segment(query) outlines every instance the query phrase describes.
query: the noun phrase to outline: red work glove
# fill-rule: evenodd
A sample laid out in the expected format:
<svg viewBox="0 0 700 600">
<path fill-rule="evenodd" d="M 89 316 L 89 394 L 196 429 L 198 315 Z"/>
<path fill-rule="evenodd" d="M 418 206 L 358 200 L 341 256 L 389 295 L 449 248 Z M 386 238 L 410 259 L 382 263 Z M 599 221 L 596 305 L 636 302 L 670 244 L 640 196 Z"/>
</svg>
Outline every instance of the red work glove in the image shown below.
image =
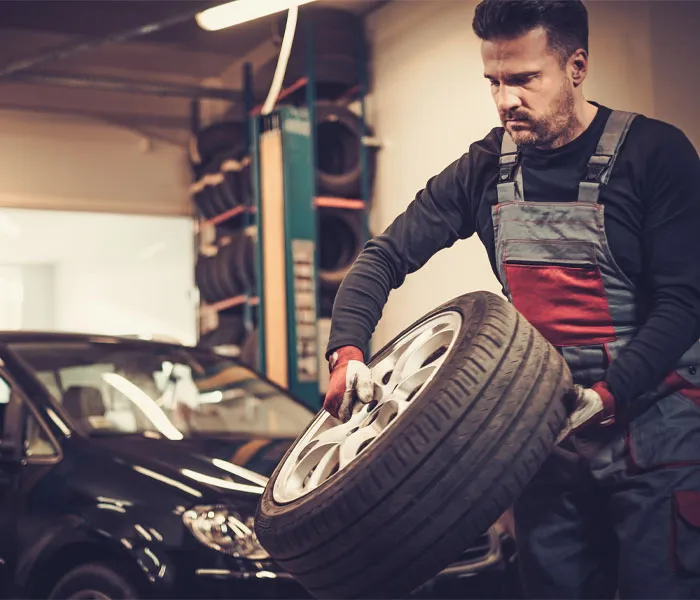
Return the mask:
<svg viewBox="0 0 700 600">
<path fill-rule="evenodd" d="M 359 348 L 352 346 L 344 346 L 333 352 L 329 359 L 330 374 L 328 387 L 323 406 L 327 412 L 345 423 L 352 415 L 354 403 L 358 400 L 364 404 L 371 402 L 374 398 L 374 386 L 371 371 L 364 363 L 364 357 L 362 352 Z"/>
<path fill-rule="evenodd" d="M 585 427 L 593 425 L 608 425 L 614 422 L 615 412 L 615 399 L 605 382 L 599 382 L 588 388 L 578 385 L 574 385 L 574 408 L 567 421 L 566 425 L 557 440 L 557 444 L 570 434 Z"/>
</svg>

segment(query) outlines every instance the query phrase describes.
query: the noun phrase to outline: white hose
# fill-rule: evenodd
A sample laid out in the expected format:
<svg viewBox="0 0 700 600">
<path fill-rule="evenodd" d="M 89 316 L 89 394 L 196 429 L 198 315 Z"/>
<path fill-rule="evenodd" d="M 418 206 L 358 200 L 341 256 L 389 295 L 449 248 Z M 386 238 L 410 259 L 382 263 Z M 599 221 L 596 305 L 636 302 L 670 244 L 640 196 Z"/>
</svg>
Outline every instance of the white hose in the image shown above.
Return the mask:
<svg viewBox="0 0 700 600">
<path fill-rule="evenodd" d="M 298 6 L 294 6 L 289 9 L 285 30 L 278 60 L 272 83 L 261 112 L 264 115 L 269 114 L 273 109 L 280 93 L 285 75 L 293 41 L 298 17 Z"/>
</svg>

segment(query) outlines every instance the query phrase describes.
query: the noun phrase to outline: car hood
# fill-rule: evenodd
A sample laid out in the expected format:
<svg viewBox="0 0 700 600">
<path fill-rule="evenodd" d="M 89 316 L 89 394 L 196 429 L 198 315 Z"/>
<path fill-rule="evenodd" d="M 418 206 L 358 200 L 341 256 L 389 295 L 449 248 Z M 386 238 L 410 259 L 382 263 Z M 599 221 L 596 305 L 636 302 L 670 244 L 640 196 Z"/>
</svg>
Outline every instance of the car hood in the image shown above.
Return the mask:
<svg viewBox="0 0 700 600">
<path fill-rule="evenodd" d="M 259 497 L 269 477 L 294 440 L 289 438 L 258 437 L 254 436 L 198 437 L 181 440 L 154 439 L 143 436 L 124 436 L 90 438 L 90 442 L 108 454 L 114 460 L 139 473 L 172 485 L 193 489 L 207 496 L 252 495 Z"/>
</svg>

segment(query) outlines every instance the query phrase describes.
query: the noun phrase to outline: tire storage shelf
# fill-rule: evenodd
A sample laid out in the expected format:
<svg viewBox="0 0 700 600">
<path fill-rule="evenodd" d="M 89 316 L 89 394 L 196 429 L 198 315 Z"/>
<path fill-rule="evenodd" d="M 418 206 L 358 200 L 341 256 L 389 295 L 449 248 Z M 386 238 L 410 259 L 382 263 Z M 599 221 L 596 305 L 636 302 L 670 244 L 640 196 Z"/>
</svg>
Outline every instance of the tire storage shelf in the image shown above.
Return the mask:
<svg viewBox="0 0 700 600">
<path fill-rule="evenodd" d="M 222 121 L 211 124 L 197 132 L 190 140 L 189 159 L 193 181 L 190 188 L 190 195 L 197 221 L 195 280 L 199 293 L 199 344 L 209 348 L 216 348 L 228 354 L 241 355 L 241 350 L 254 330 L 255 314 L 248 307 L 255 302 L 255 257 L 256 235 L 254 219 L 255 213 L 250 156 L 246 139 L 244 123 Z"/>
<path fill-rule="evenodd" d="M 245 118 L 241 121 L 220 120 L 192 133 L 189 152 L 192 174 L 191 197 L 197 220 L 195 281 L 200 294 L 199 344 L 234 355 L 301 397 L 312 408 L 319 408 L 327 386 L 327 369 L 322 368 L 336 290 L 369 237 L 368 219 L 377 145 L 365 120 L 365 97 L 368 92 L 364 20 L 348 11 L 329 7 L 302 6 L 281 91 L 271 115 L 260 115 L 277 63 L 277 56 L 254 70 L 251 64 L 244 65 Z M 274 251 L 263 238 L 274 235 L 266 230 L 263 197 L 275 176 L 261 166 L 261 137 L 286 119 L 293 121 L 296 114 L 307 116 L 310 146 L 305 162 L 298 162 L 305 151 L 282 144 L 284 207 L 287 215 L 282 232 L 286 283 L 289 296 L 314 295 L 311 304 L 299 307 L 292 298 L 274 309 L 288 314 L 285 331 L 278 344 L 286 346 L 288 364 L 281 368 L 269 346 L 277 343 L 270 331 L 280 329 L 278 321 L 265 327 L 266 316 L 280 299 L 269 290 L 265 259 Z M 293 251 L 306 227 L 311 226 L 312 280 L 307 291 L 300 292 L 293 270 L 298 258 Z M 274 39 L 280 45 L 286 23 L 286 13 L 276 21 Z M 292 373 L 304 362 L 303 385 Z M 303 324 L 291 322 L 293 316 L 302 314 Z M 308 183 L 297 173 L 307 171 Z"/>
</svg>

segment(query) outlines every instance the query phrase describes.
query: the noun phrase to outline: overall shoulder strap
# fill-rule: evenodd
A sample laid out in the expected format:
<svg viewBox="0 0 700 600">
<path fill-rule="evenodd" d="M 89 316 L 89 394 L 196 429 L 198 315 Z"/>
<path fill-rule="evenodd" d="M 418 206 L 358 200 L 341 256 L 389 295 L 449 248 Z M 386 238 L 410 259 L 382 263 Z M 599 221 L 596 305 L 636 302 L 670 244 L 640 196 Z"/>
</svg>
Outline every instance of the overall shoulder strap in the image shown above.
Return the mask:
<svg viewBox="0 0 700 600">
<path fill-rule="evenodd" d="M 600 188 L 608 183 L 613 167 L 633 120 L 638 115 L 636 113 L 621 111 L 613 111 L 608 118 L 605 128 L 599 140 L 594 154 L 590 157 L 587 167 L 586 179 L 579 184 L 578 202 L 597 204 L 599 200 Z"/>
<path fill-rule="evenodd" d="M 520 167 L 520 154 L 517 146 L 509 134 L 504 129 L 504 132 L 499 159 L 499 175 L 497 187 L 498 191 L 498 202 L 501 203 L 522 200 L 522 175 Z"/>
</svg>

